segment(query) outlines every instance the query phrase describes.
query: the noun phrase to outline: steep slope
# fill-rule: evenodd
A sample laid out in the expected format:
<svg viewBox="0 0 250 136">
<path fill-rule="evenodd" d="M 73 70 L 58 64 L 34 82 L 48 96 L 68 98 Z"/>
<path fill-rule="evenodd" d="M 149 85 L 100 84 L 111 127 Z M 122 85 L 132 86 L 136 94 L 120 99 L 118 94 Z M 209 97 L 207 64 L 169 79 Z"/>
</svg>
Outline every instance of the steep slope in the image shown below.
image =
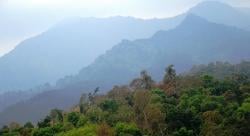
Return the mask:
<svg viewBox="0 0 250 136">
<path fill-rule="evenodd" d="M 140 70 L 145 69 L 154 73 L 155 78 L 159 78 L 160 73 L 155 73 L 160 71 L 154 69 L 159 68 L 163 69 L 167 64 L 175 64 L 178 71 L 182 72 L 184 70 L 189 68 L 194 64 L 206 63 L 219 60 L 224 61 L 237 62 L 243 59 L 249 59 L 250 56 L 248 51 L 249 49 L 250 34 L 249 32 L 232 27 L 211 23 L 197 16 L 189 15 L 182 23 L 182 24 L 175 29 L 168 31 L 161 31 L 155 34 L 152 38 L 133 41 L 124 41 L 102 56 L 97 59 L 94 63 L 86 68 L 82 69 L 78 76 L 74 77 L 76 81 L 87 81 L 91 80 L 108 81 L 120 83 L 119 81 L 127 82 L 126 80 L 138 74 Z"/>
<path fill-rule="evenodd" d="M 66 20 L 58 24 L 46 32 L 42 34 L 24 41 L 8 54 L 0 58 L 0 91 L 4 91 L 18 89 L 28 89 L 35 86 L 43 84 L 47 82 L 51 83 L 64 76 L 74 74 L 78 71 L 92 62 L 95 58 L 109 49 L 123 39 L 129 39 L 131 40 L 139 38 L 146 38 L 151 36 L 159 30 L 166 30 L 174 27 L 184 18 L 180 16 L 176 18 L 144 20 L 127 17 L 97 18 L 75 18 Z"/>
<path fill-rule="evenodd" d="M 212 22 L 234 26 L 247 30 L 250 30 L 250 10 L 245 8 L 246 9 L 235 7 L 233 7 L 224 3 L 213 1 L 205 1 L 207 2 L 202 2 L 191 9 L 190 9 L 189 13 L 193 13 L 194 14 L 202 17 Z"/>
<path fill-rule="evenodd" d="M 5 7 L 2 0 L 0 2 L 0 31 L 1 29 L 0 38 L 0 56 L 4 55 L 7 51 L 9 51 L 22 41 L 30 37 L 41 33 L 42 32 L 46 31 L 48 28 L 52 26 L 61 19 L 50 14 L 46 15 L 43 14 L 45 13 L 32 12 L 20 9 L 13 10 L 13 9 Z"/>
<path fill-rule="evenodd" d="M 203 64 L 214 61 L 223 61 L 238 62 L 243 59 L 248 60 L 250 59 L 249 51 L 250 33 L 246 31 L 232 27 L 211 23 L 195 15 L 189 15 L 177 28 L 167 31 L 161 31 L 157 33 L 151 38 L 132 41 L 127 41 L 125 40 L 108 51 L 97 59 L 89 66 L 81 70 L 79 74 L 62 79 L 57 83 L 57 90 L 45 92 L 25 102 L 17 104 L 6 109 L 4 112 L 0 113 L 0 124 L 5 124 L 10 121 L 16 120 L 22 122 L 29 120 L 36 121 L 47 113 L 49 109 L 57 107 L 60 108 L 69 108 L 71 105 L 76 104 L 81 93 L 85 93 L 90 91 L 99 86 L 102 92 L 109 89 L 114 85 L 118 85 L 127 83 L 133 78 L 137 76 L 140 71 L 144 69 L 149 71 L 156 81 L 160 79 L 165 67 L 170 64 L 174 64 L 179 73 L 190 68 L 194 64 Z"/>
<path fill-rule="evenodd" d="M 153 35 L 157 30 L 168 30 L 169 28 L 173 28 L 182 21 L 186 14 L 185 14 L 169 19 L 160 19 L 144 20 L 126 17 L 119 17 L 96 19 L 98 18 L 87 18 L 81 19 L 77 18 L 64 21 L 43 34 L 27 40 L 18 45 L 14 50 L 0 59 L 0 91 L 20 89 L 28 89 L 35 86 L 43 84 L 47 82 L 52 83 L 64 76 L 74 74 L 82 68 L 93 62 L 95 58 L 119 42 L 123 39 L 133 40 L 143 38 L 147 38 Z M 204 18 L 212 22 L 233 26 L 250 31 L 250 15 L 246 9 L 244 11 L 239 8 L 235 8 L 223 3 L 212 1 L 204 2 L 197 5 L 188 12 Z"/>
</svg>

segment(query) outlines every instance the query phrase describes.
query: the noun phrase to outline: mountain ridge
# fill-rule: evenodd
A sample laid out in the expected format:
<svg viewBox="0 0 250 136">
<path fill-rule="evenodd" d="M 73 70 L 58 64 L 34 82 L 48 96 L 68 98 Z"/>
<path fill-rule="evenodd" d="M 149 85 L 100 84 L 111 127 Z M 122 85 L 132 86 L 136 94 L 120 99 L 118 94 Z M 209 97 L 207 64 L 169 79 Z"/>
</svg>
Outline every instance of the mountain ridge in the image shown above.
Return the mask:
<svg viewBox="0 0 250 136">
<path fill-rule="evenodd" d="M 47 109 L 58 108 L 66 109 L 77 102 L 79 96 L 83 93 L 90 92 L 99 86 L 102 93 L 112 88 L 113 85 L 123 85 L 139 75 L 137 74 L 142 70 L 147 70 L 152 75 L 153 79 L 158 80 L 162 79 L 162 74 L 167 65 L 174 64 L 178 72 L 183 72 L 184 69 L 190 69 L 193 64 L 202 64 L 214 61 L 228 61 L 236 63 L 244 59 L 249 60 L 250 58 L 249 54 L 250 32 L 233 27 L 213 23 L 209 22 L 202 18 L 195 15 L 189 15 L 183 23 L 174 29 L 159 32 L 150 38 L 131 41 L 125 40 L 115 46 L 105 54 L 95 60 L 95 62 L 81 70 L 78 75 L 62 79 L 57 85 L 58 89 L 42 93 L 23 103 L 19 103 L 6 109 L 4 112 L 0 113 L 0 115 L 5 120 L 0 120 L 1 124 L 6 124 L 6 121 L 16 120 L 21 122 L 25 120 L 29 120 L 27 117 L 31 118 L 35 122 L 47 114 Z M 14 115 L 20 107 L 24 107 L 30 113 L 34 113 L 36 114 L 29 115 L 21 113 L 17 116 Z M 195 22 L 186 25 L 185 22 L 193 21 L 192 20 L 198 23 L 205 21 L 204 28 L 197 27 Z M 224 48 L 230 46 L 230 49 Z M 56 95 L 56 99 L 52 98 Z M 205 34 L 204 32 L 209 32 Z"/>
<path fill-rule="evenodd" d="M 197 5 L 189 10 L 188 12 L 191 13 L 195 14 L 209 20 L 210 21 L 216 23 L 229 25 L 238 27 L 242 29 L 249 30 L 248 27 L 250 23 L 250 14 L 246 14 L 243 12 L 238 8 L 232 7 L 232 6 L 221 2 L 215 1 L 206 1 L 202 2 Z"/>
<path fill-rule="evenodd" d="M 159 30 L 173 27 L 178 22 L 178 19 L 147 20 L 141 20 L 133 18 L 114 17 L 112 18 L 107 18 L 99 19 L 93 18 L 89 19 L 74 20 L 64 24 L 57 25 L 45 32 L 37 36 L 24 41 L 8 54 L 0 58 L 0 71 L 1 75 L 0 80 L 1 90 L 29 89 L 36 86 L 49 82 L 52 83 L 63 76 L 77 73 L 77 71 L 91 63 L 98 55 L 105 53 L 105 51 L 123 39 L 136 39 L 140 37 L 149 37 Z M 179 20 L 181 20 L 181 16 Z"/>
<path fill-rule="evenodd" d="M 65 76 L 77 74 L 80 69 L 87 66 L 93 62 L 99 55 L 103 54 L 114 45 L 118 43 L 123 39 L 133 40 L 143 38 L 148 38 L 159 30 L 168 30 L 176 27 L 184 18 L 184 17 L 190 13 L 194 14 L 206 19 L 211 22 L 232 26 L 247 30 L 250 30 L 250 16 L 238 8 L 233 7 L 224 3 L 209 1 L 207 2 L 202 2 L 183 14 L 178 16 L 167 19 L 153 19 L 149 20 L 127 17 L 114 17 L 97 19 L 99 18 L 87 18 L 83 19 L 75 18 L 64 21 L 59 23 L 40 35 L 24 41 L 11 52 L 0 59 L 0 87 L 1 85 L 0 91 L 26 90 L 48 82 L 54 84 L 59 79 Z M 212 13 L 215 16 L 211 16 Z M 21 51 L 15 51 L 17 50 L 23 50 Z M 32 50 L 28 52 L 27 50 Z"/>
</svg>

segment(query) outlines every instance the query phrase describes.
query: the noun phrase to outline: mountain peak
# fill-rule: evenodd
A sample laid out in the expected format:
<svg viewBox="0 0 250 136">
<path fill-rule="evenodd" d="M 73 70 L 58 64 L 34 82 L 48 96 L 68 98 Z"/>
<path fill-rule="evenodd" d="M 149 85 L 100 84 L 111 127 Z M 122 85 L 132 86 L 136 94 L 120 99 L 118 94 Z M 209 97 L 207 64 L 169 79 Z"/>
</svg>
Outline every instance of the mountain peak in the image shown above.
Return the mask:
<svg viewBox="0 0 250 136">
<path fill-rule="evenodd" d="M 206 18 L 209 18 L 209 20 L 216 18 L 215 14 L 216 15 L 220 17 L 219 20 L 221 20 L 221 18 L 225 18 L 226 17 L 231 18 L 233 16 L 239 16 L 239 14 L 237 10 L 230 5 L 228 5 L 228 4 L 216 1 L 206 1 L 198 4 L 194 7 L 189 10 L 189 13 L 195 14 Z"/>
<path fill-rule="evenodd" d="M 250 21 L 249 15 L 244 13 L 238 8 L 233 7 L 233 6 L 226 3 L 215 1 L 206 1 L 198 4 L 189 10 L 188 13 L 194 14 L 200 16 L 205 19 L 209 20 L 209 22 L 213 22 L 218 24 L 222 24 L 230 26 L 234 26 L 243 29 L 248 30 L 249 25 Z"/>
<path fill-rule="evenodd" d="M 187 27 L 189 26 L 202 27 L 205 25 L 207 25 L 209 22 L 205 19 L 197 15 L 192 14 L 188 14 L 181 24 L 180 23 L 179 27 Z"/>
<path fill-rule="evenodd" d="M 221 2 L 217 1 L 204 1 L 206 2 L 202 2 L 198 4 L 193 8 L 192 7 L 191 11 L 197 9 L 208 9 L 206 8 L 215 9 L 221 9 L 222 8 L 223 9 L 228 8 L 226 9 L 230 8 L 231 10 L 232 7 L 226 3 Z"/>
<path fill-rule="evenodd" d="M 188 14 L 185 18 L 182 23 L 184 24 L 187 23 L 192 23 L 197 22 L 195 23 L 200 23 L 209 22 L 207 20 L 197 15 L 193 14 Z"/>
<path fill-rule="evenodd" d="M 210 25 L 214 23 L 211 23 L 205 19 L 197 15 L 193 14 L 187 14 L 183 21 L 181 22 L 179 26 L 177 26 L 175 30 L 180 30 L 184 32 L 188 31 L 201 30 L 208 27 L 208 26 L 212 26 Z M 153 36 L 156 37 L 160 37 L 160 35 L 166 35 L 164 34 L 170 32 L 168 31 L 159 31 Z"/>
</svg>

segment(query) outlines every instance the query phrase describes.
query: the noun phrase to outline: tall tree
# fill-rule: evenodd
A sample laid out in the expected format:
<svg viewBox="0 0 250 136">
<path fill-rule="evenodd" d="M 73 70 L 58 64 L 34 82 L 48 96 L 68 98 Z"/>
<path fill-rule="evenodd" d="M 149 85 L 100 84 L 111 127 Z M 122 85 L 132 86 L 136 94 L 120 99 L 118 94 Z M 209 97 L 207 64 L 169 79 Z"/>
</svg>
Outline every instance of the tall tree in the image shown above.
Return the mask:
<svg viewBox="0 0 250 136">
<path fill-rule="evenodd" d="M 80 113 L 86 113 L 87 108 L 88 96 L 86 94 L 82 94 L 80 98 L 79 105 Z"/>
<path fill-rule="evenodd" d="M 151 90 L 153 88 L 154 82 L 150 75 L 148 75 L 147 71 L 143 70 L 142 72 L 141 70 L 140 77 L 140 78 L 135 79 L 130 83 L 130 87 L 132 87 L 134 89 L 142 89 Z"/>
<path fill-rule="evenodd" d="M 177 87 L 176 78 L 176 70 L 174 69 L 174 65 L 169 65 L 165 70 L 165 76 L 164 74 L 162 89 L 165 91 L 167 95 L 172 96 L 177 94 L 176 91 L 176 85 Z"/>
<path fill-rule="evenodd" d="M 174 69 L 174 65 L 170 65 L 165 69 L 165 73 L 163 81 L 164 84 L 168 84 L 172 83 L 176 81 L 176 70 Z"/>
<path fill-rule="evenodd" d="M 62 110 L 57 109 L 53 109 L 53 111 L 52 109 L 50 113 L 51 121 L 52 125 L 54 125 L 58 122 L 63 122 L 63 115 Z"/>
</svg>

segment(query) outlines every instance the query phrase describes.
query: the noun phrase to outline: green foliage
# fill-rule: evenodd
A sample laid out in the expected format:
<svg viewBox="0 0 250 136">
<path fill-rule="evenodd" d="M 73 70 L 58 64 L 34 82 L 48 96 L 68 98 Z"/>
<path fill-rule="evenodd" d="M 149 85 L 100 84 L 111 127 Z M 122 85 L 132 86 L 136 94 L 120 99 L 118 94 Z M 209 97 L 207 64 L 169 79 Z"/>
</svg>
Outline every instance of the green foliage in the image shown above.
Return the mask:
<svg viewBox="0 0 250 136">
<path fill-rule="evenodd" d="M 75 112 L 72 112 L 68 114 L 67 118 L 68 122 L 72 123 L 74 126 L 77 126 L 77 124 L 80 118 L 80 115 L 79 114 Z"/>
<path fill-rule="evenodd" d="M 43 127 L 45 128 L 42 128 L 34 130 L 33 135 L 34 136 L 53 136 L 55 133 L 52 128 L 48 127 Z"/>
<path fill-rule="evenodd" d="M 103 120 L 103 116 L 104 116 L 102 111 L 99 107 L 95 106 L 93 106 L 89 108 L 86 114 L 86 115 L 92 123 L 98 123 L 102 121 Z"/>
<path fill-rule="evenodd" d="M 5 125 L 6 126 L 3 126 L 0 130 L 0 135 L 2 135 L 6 134 L 10 131 L 9 127 Z"/>
<path fill-rule="evenodd" d="M 203 84 L 204 88 L 209 88 L 214 86 L 215 82 L 213 77 L 208 75 L 204 75 L 203 78 Z"/>
<path fill-rule="evenodd" d="M 116 101 L 114 100 L 106 100 L 100 104 L 101 109 L 104 111 L 112 112 L 116 112 L 118 108 L 118 105 Z"/>
<path fill-rule="evenodd" d="M 63 130 L 65 131 L 69 131 L 75 128 L 73 124 L 69 122 L 65 122 L 63 126 Z"/>
<path fill-rule="evenodd" d="M 33 128 L 21 128 L 19 131 L 20 135 L 23 136 L 32 136 L 32 134 Z"/>
<path fill-rule="evenodd" d="M 179 131 L 174 132 L 174 136 L 193 136 L 194 135 L 192 130 L 188 130 L 184 127 L 183 127 L 178 130 Z"/>
<path fill-rule="evenodd" d="M 17 132 L 8 132 L 10 133 L 5 133 L 0 136 L 18 136 L 20 134 Z"/>
<path fill-rule="evenodd" d="M 37 123 L 39 124 L 37 124 L 39 128 L 43 128 L 48 127 L 50 126 L 51 118 L 50 116 L 45 116 L 47 117 L 43 120 L 39 122 Z"/>
<path fill-rule="evenodd" d="M 54 109 L 52 111 L 51 109 L 50 116 L 52 121 L 55 122 L 62 122 L 63 121 L 63 117 L 62 110 Z"/>
<path fill-rule="evenodd" d="M 53 136 L 58 133 L 62 131 L 63 131 L 63 126 L 59 124 L 57 125 L 55 125 L 51 127 L 43 127 L 45 128 L 36 129 L 34 130 L 32 135 L 35 136 Z"/>
<path fill-rule="evenodd" d="M 249 98 L 245 100 L 243 104 L 242 102 L 242 104 L 237 110 L 237 117 L 241 119 L 244 119 L 250 116 L 250 98 Z"/>
<path fill-rule="evenodd" d="M 140 128 L 137 128 L 135 124 L 131 123 L 117 123 L 115 127 L 116 136 L 140 136 L 142 135 L 139 129 Z"/>
<path fill-rule="evenodd" d="M 174 65 L 171 65 L 167 67 L 165 71 L 165 76 L 164 74 L 163 82 L 164 84 L 168 84 L 176 80 L 176 70 L 174 69 Z"/>
<path fill-rule="evenodd" d="M 88 119 L 84 116 L 80 116 L 80 117 L 77 123 L 77 127 L 82 127 L 87 123 Z"/>
<path fill-rule="evenodd" d="M 177 76 L 173 66 L 169 66 L 166 70 L 166 74 L 162 82 L 156 84 L 144 70 L 141 74 L 141 77 L 136 79 L 128 86 L 115 87 L 106 95 L 97 95 L 98 89 L 88 95 L 82 95 L 78 105 L 73 108 L 71 112 L 66 112 L 56 109 L 51 110 L 50 114 L 42 120 L 38 122 L 37 127 L 34 127 L 32 123 L 28 122 L 23 127 L 14 122 L 0 129 L 0 136 L 93 136 L 160 136 L 166 135 L 177 136 L 212 136 L 216 135 L 221 136 L 245 136 L 249 135 L 250 125 L 250 79 L 249 81 L 250 72 L 232 73 L 226 76 L 225 71 L 219 71 L 220 78 L 213 73 L 215 66 L 211 64 L 206 68 L 202 67 L 202 72 L 191 76 Z M 217 63 L 219 68 L 223 68 L 224 64 Z M 174 91 L 174 95 L 170 95 L 169 91 Z"/>
<path fill-rule="evenodd" d="M 34 125 L 30 122 L 28 122 L 24 124 L 24 128 L 34 128 Z"/>
<path fill-rule="evenodd" d="M 96 131 L 96 125 L 87 125 L 82 128 L 74 129 L 73 129 L 67 132 L 63 132 L 56 135 L 57 136 L 97 136 Z"/>
</svg>

